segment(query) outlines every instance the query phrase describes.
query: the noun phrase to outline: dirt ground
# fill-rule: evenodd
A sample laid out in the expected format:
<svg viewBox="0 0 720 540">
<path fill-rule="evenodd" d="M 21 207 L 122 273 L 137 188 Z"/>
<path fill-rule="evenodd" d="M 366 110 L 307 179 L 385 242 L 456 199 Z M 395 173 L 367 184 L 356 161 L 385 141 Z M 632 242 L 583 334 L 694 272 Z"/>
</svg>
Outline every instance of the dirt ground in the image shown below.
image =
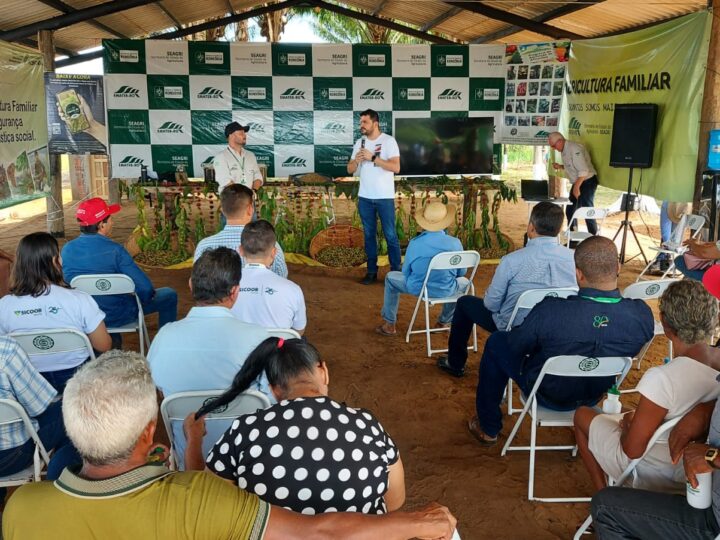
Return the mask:
<svg viewBox="0 0 720 540">
<path fill-rule="evenodd" d="M 487 335 L 479 330 L 479 353 L 471 353 L 466 377 L 457 380 L 439 371 L 425 352 L 424 337 L 417 334 L 408 345 L 402 337 L 389 338 L 377 335 L 372 329 L 381 322 L 379 314 L 383 297 L 383 284 L 367 287 L 356 283 L 363 274 L 363 269 L 342 270 L 290 265 L 290 277 L 304 289 L 308 313 L 307 339 L 316 345 L 329 365 L 331 377 L 330 394 L 335 399 L 372 410 L 396 441 L 405 465 L 408 509 L 435 500 L 447 505 L 458 519 L 458 529 L 463 539 L 569 539 L 588 512 L 588 504 L 550 504 L 527 502 L 528 454 L 522 451 L 500 458 L 500 446 L 488 449 L 479 446 L 467 430 L 466 423 L 473 413 L 478 361 Z M 542 452 L 537 461 L 536 494 L 540 496 L 587 496 L 592 494 L 590 481 L 579 458 L 573 459 L 568 452 Z M 173 286 L 180 295 L 179 317 L 183 317 L 192 306 L 187 283 L 191 270 L 151 270 L 147 272 L 156 286 Z M 520 247 L 527 222 L 527 206 L 521 201 L 516 205 L 504 203 L 500 215 L 502 229 Z M 0 248 L 12 252 L 22 235 L 45 228 L 44 214 L 18 224 L 0 223 Z M 135 224 L 134 204 L 123 201 L 124 209 L 117 217 L 113 238 L 124 243 Z M 658 216 L 634 214 L 635 226 L 645 245 L 652 243 L 648 233 L 658 238 Z M 573 437 L 570 429 L 541 429 L 540 442 L 570 443 Z M 667 348 L 666 338 L 658 338 L 651 348 L 643 367 L 661 362 Z M 399 329 L 403 336 L 415 302 L 412 297 L 402 297 L 399 314 Z M 642 266 L 638 259 L 625 264 L 620 279 L 621 289 L 634 281 Z M 479 295 L 486 289 L 496 266 L 482 265 L 474 282 Z M 72 210 L 66 210 L 66 230 L 70 239 L 78 234 Z M 606 220 L 602 233 L 611 238 L 619 224 L 619 215 Z M 626 384 L 634 386 L 640 372 L 633 369 Z M 528 441 L 529 429 L 527 422 L 520 433 L 520 440 Z M 151 337 L 157 329 L 155 316 L 149 318 Z M 630 256 L 638 252 L 632 239 L 627 242 Z M 137 340 L 127 339 L 126 346 L 137 350 Z M 506 419 L 504 433 L 508 434 L 514 421 Z M 446 336 L 436 334 L 435 345 L 440 346 Z"/>
</svg>

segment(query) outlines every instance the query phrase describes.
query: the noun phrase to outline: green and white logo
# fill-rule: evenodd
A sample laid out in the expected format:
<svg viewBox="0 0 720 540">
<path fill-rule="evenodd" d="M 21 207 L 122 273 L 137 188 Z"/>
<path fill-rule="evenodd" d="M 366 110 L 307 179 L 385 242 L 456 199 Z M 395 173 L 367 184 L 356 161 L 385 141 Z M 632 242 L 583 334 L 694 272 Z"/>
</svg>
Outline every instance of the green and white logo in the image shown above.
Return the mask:
<svg viewBox="0 0 720 540">
<path fill-rule="evenodd" d="M 204 99 L 223 99 L 223 91 L 216 88 L 210 87 L 206 87 L 197 94 L 197 98 Z"/>
<path fill-rule="evenodd" d="M 266 133 L 266 131 L 264 125 L 256 122 L 250 122 L 247 124 L 252 133 L 262 133 L 262 134 Z"/>
<path fill-rule="evenodd" d="M 139 63 L 139 51 L 135 50 L 119 50 L 119 61 L 129 63 Z"/>
<path fill-rule="evenodd" d="M 95 281 L 95 287 L 99 290 L 104 292 L 110 290 L 111 286 L 111 282 L 106 279 L 102 278 Z M 142 160 L 140 160 L 140 164 L 142 164 Z"/>
<path fill-rule="evenodd" d="M 592 357 L 588 357 L 583 359 L 579 362 L 578 367 L 581 371 L 587 372 L 595 370 L 599 365 L 599 359 Z"/>
<path fill-rule="evenodd" d="M 446 88 L 437 96 L 437 100 L 462 100 L 462 92 L 456 89 Z"/>
<path fill-rule="evenodd" d="M 549 136 L 549 132 L 548 132 L 544 130 L 541 130 L 537 132 L 536 131 L 535 138 L 546 138 Z"/>
<path fill-rule="evenodd" d="M 449 263 L 450 264 L 454 266 L 460 264 L 462 260 L 462 257 L 459 255 L 454 255 L 454 256 L 450 258 Z"/>
<path fill-rule="evenodd" d="M 164 123 L 157 128 L 157 133 L 183 133 L 183 127 L 181 124 L 174 122 L 168 122 L 164 122 Z"/>
<path fill-rule="evenodd" d="M 53 339 L 49 336 L 43 335 L 39 335 L 34 338 L 32 343 L 35 348 L 39 350 L 48 350 L 53 348 L 55 344 Z"/>
<path fill-rule="evenodd" d="M 654 295 L 658 293 L 660 289 L 660 286 L 656 284 L 652 284 L 646 288 L 646 295 L 650 296 Z"/>
<path fill-rule="evenodd" d="M 48 308 L 48 312 L 53 315 L 58 313 L 59 312 L 61 308 L 56 306 L 49 306 Z"/>
<path fill-rule="evenodd" d="M 285 65 L 289 64 L 288 63 L 288 57 L 285 53 L 279 55 L 279 63 Z"/>
<path fill-rule="evenodd" d="M 113 97 L 120 98 L 140 98 L 140 90 L 131 86 L 123 85 L 118 90 L 113 93 Z"/>
<path fill-rule="evenodd" d="M 326 134 L 344 134 L 348 131 L 344 124 L 337 122 L 330 122 L 322 127 L 322 131 Z"/>
<path fill-rule="evenodd" d="M 302 158 L 295 156 L 291 156 L 285 160 L 282 164 L 283 167 L 293 167 L 302 168 L 306 167 L 306 160 Z"/>
<path fill-rule="evenodd" d="M 210 155 L 201 163 L 201 167 L 203 165 L 209 165 L 213 164 L 214 159 L 214 155 Z"/>
<path fill-rule="evenodd" d="M 572 117 L 569 122 L 569 134 L 571 135 L 580 136 L 581 123 L 576 117 Z"/>
<path fill-rule="evenodd" d="M 267 89 L 264 87 L 247 87 L 245 96 L 240 97 L 247 97 L 247 99 L 256 100 L 263 100 L 267 99 Z"/>
<path fill-rule="evenodd" d="M 305 91 L 292 87 L 285 90 L 279 97 L 282 100 L 305 100 Z"/>
<path fill-rule="evenodd" d="M 138 157 L 128 155 L 119 162 L 119 167 L 136 167 L 140 166 L 144 164 L 144 160 Z M 106 280 L 98 280 L 101 281 L 108 281 Z M 96 285 L 97 287 L 97 282 Z M 102 290 L 104 289 L 99 289 Z"/>
<path fill-rule="evenodd" d="M 361 100 L 384 100 L 384 92 L 378 89 L 372 88 L 368 88 L 360 97 Z"/>
</svg>

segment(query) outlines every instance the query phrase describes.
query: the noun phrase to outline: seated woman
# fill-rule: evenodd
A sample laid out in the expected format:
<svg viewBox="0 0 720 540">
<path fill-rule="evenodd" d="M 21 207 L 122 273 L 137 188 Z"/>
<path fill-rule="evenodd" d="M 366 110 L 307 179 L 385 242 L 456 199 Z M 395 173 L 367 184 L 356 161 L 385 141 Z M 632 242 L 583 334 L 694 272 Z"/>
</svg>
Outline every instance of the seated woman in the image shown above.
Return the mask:
<svg viewBox="0 0 720 540">
<path fill-rule="evenodd" d="M 104 352 L 111 348 L 111 340 L 104 323 L 105 315 L 92 297 L 86 293 L 71 289 L 63 279 L 62 265 L 57 240 L 47 233 L 40 232 L 30 234 L 21 239 L 18 245 L 10 283 L 10 293 L 0 299 L 0 333 L 7 334 L 14 332 L 69 328 L 76 329 L 88 335 L 91 344 L 96 351 Z M 65 353 L 54 353 L 31 358 L 33 365 L 59 393 L 63 392 L 66 382 L 71 378 L 75 371 L 88 357 L 87 351 L 79 350 Z"/>
<path fill-rule="evenodd" d="M 707 292 L 699 281 L 683 280 L 670 285 L 661 298 L 659 304 L 661 319 L 666 336 L 671 340 L 676 356 L 670 363 L 647 370 L 636 387 L 641 397 L 635 411 L 624 414 L 602 414 L 591 408 L 582 407 L 577 410 L 574 419 L 576 441 L 582 458 L 589 472 L 596 489 L 600 490 L 607 485 L 606 474 L 617 479 L 631 461 L 643 455 L 650 439 L 659 426 L 669 420 L 684 415 L 698 404 L 716 399 L 720 393 L 720 387 L 716 380 L 720 366 L 720 351 L 706 343 L 718 325 L 718 301 Z M 685 491 L 685 476 L 682 464 L 673 465 L 666 440 L 658 441 L 636 468 L 632 486 L 657 491 Z"/>
<path fill-rule="evenodd" d="M 214 473 L 259 496 L 264 501 L 306 514 L 340 511 L 380 514 L 400 508 L 405 500 L 404 472 L 399 454 L 392 440 L 374 416 L 369 411 L 349 407 L 328 397 L 328 368 L 313 346 L 302 340 L 271 337 L 262 342 L 248 357 L 228 391 L 200 409 L 196 415 L 201 416 L 233 401 L 264 370 L 278 403 L 267 409 L 239 417 L 207 456 L 206 465 Z M 185 460 L 187 469 L 202 469 L 201 442 L 196 439 L 199 429 L 188 429 L 188 443 Z M 193 420 L 192 414 L 186 421 L 186 428 L 191 427 Z"/>
<path fill-rule="evenodd" d="M 695 264 L 700 266 L 693 268 L 688 268 L 688 265 L 683 254 L 675 258 L 674 262 L 677 270 L 681 272 L 685 277 L 702 282 L 705 272 L 711 267 L 720 259 L 720 248 L 716 242 L 704 242 L 699 240 L 691 239 L 684 243 L 688 248 L 688 254 L 692 256 L 695 260 Z"/>
</svg>

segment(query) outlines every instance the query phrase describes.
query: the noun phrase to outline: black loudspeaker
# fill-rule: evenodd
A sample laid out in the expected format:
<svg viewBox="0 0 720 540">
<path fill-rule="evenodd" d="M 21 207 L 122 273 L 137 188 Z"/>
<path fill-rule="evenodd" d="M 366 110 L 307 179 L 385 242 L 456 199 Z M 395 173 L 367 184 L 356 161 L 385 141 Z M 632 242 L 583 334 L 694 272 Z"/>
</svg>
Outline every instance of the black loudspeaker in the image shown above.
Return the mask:
<svg viewBox="0 0 720 540">
<path fill-rule="evenodd" d="M 657 104 L 616 104 L 614 108 L 614 115 L 610 157 L 610 166 L 615 167 L 652 168 L 658 108 Z"/>
</svg>

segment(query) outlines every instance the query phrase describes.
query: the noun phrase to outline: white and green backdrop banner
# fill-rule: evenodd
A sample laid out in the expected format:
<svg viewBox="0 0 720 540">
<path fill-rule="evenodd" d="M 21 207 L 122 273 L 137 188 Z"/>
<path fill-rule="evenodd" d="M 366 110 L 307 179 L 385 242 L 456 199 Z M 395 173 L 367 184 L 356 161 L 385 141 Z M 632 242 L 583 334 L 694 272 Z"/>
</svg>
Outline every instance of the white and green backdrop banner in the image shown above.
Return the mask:
<svg viewBox="0 0 720 540">
<path fill-rule="evenodd" d="M 383 45 L 239 43 L 148 40 L 107 40 L 103 42 L 109 141 L 113 177 L 139 177 L 141 164 L 160 173 L 174 171 L 179 164 L 195 176 L 202 176 L 202 165 L 225 147 L 224 126 L 233 120 L 250 126 L 247 145 L 268 168 L 268 175 L 280 177 L 313 171 L 334 176 L 346 176 L 346 166 L 354 142 L 359 136 L 359 113 L 369 107 L 379 112 L 382 131 L 392 134 L 396 118 L 445 116 L 492 117 L 496 124 L 495 143 L 501 143 L 500 129 L 505 101 L 505 45 Z"/>
</svg>

